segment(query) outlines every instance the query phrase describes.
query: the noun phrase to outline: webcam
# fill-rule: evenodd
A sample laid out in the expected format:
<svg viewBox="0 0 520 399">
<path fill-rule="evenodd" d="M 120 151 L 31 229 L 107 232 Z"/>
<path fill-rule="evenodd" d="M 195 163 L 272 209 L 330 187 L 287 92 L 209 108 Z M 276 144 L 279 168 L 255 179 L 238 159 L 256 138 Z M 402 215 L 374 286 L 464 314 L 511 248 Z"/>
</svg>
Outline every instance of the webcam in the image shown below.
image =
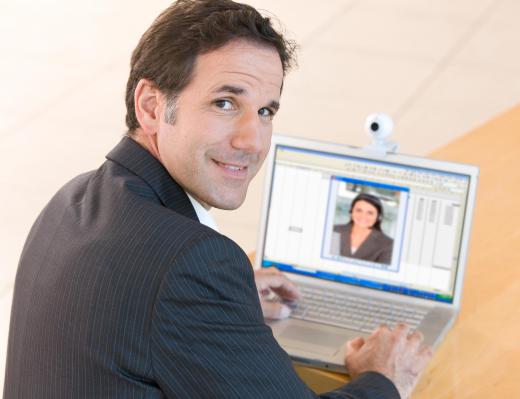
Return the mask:
<svg viewBox="0 0 520 399">
<path fill-rule="evenodd" d="M 372 138 L 372 144 L 363 148 L 373 155 L 383 156 L 389 153 L 396 153 L 399 143 L 385 140 L 388 138 L 394 133 L 394 123 L 391 117 L 383 113 L 373 113 L 366 118 L 364 126 L 366 131 Z"/>
<path fill-rule="evenodd" d="M 394 123 L 391 117 L 385 114 L 379 113 L 375 113 L 368 116 L 365 121 L 365 129 L 367 132 L 374 140 L 379 141 L 391 136 L 393 133 Z"/>
</svg>

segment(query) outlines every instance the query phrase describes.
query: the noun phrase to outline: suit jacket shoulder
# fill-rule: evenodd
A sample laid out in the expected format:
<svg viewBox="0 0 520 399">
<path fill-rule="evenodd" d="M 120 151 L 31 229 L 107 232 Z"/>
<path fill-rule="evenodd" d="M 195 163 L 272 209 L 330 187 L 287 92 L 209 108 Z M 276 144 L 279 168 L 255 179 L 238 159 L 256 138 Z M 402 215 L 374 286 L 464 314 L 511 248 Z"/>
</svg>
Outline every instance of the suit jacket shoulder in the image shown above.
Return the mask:
<svg viewBox="0 0 520 399">
<path fill-rule="evenodd" d="M 17 275 L 13 300 L 6 370 L 4 398 L 152 398 L 175 397 L 204 398 L 306 398 L 315 396 L 301 381 L 292 369 L 290 359 L 277 344 L 263 320 L 250 264 L 244 252 L 232 241 L 198 222 L 195 212 L 186 194 L 156 159 L 131 139 L 125 138 L 107 157 L 107 161 L 97 170 L 80 176 L 65 185 L 52 199 L 35 222 L 22 253 Z M 386 392 L 392 398 L 395 390 L 391 382 L 376 373 L 333 393 L 331 397 L 363 398 L 366 392 Z"/>
</svg>

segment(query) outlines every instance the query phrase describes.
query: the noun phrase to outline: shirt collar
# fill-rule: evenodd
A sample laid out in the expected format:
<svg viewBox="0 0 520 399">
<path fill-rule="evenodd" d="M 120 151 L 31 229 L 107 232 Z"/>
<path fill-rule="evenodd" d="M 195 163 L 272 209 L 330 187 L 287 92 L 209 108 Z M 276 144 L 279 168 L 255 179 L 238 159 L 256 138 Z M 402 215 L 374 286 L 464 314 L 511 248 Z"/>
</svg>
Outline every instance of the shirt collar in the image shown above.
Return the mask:
<svg viewBox="0 0 520 399">
<path fill-rule="evenodd" d="M 195 211 L 200 223 L 205 225 L 209 227 L 218 232 L 218 226 L 216 222 L 210 213 L 194 198 L 190 194 L 186 193 Z"/>
</svg>

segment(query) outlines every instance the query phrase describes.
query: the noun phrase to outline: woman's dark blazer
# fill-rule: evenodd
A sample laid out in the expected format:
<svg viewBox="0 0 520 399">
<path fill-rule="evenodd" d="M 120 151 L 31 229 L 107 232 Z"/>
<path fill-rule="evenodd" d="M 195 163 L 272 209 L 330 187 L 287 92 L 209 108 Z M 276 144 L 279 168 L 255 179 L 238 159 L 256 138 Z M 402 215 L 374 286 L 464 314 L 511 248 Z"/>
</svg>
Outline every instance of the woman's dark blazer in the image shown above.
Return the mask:
<svg viewBox="0 0 520 399">
<path fill-rule="evenodd" d="M 392 259 L 393 239 L 392 239 L 381 231 L 376 229 L 373 229 L 367 238 L 359 247 L 353 255 L 351 249 L 351 240 L 352 222 L 347 224 L 334 226 L 334 232 L 340 234 L 340 256 L 364 260 L 386 264 L 390 264 Z"/>
</svg>

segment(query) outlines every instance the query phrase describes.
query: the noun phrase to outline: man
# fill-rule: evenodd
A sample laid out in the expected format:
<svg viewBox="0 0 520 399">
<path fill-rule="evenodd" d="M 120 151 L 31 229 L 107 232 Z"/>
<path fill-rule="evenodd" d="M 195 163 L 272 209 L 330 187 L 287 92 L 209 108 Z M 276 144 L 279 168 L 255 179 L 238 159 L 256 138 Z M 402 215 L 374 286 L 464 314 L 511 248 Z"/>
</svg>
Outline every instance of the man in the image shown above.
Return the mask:
<svg viewBox="0 0 520 399">
<path fill-rule="evenodd" d="M 98 170 L 78 176 L 59 191 L 39 216 L 29 235 L 21 257 L 13 298 L 4 398 L 297 398 L 316 397 L 293 372 L 290 360 L 274 340 L 270 330 L 263 322 L 262 305 L 266 316 L 287 317 L 288 309 L 260 301 L 257 293 L 272 289 L 284 298 L 297 299 L 297 289 L 277 271 L 258 272 L 255 279 L 246 255 L 234 242 L 219 234 L 207 210 L 211 207 L 234 209 L 242 204 L 249 183 L 264 160 L 270 144 L 272 120 L 277 111 L 284 75 L 291 62 L 292 47 L 253 8 L 226 0 L 180 1 L 163 12 L 143 36 L 133 54 L 126 98 L 129 135 L 116 146 Z M 429 349 L 419 349 L 422 337 L 401 324 L 392 331 L 382 326 L 365 341 L 361 338 L 348 343 L 346 363 L 354 382 L 322 397 L 347 398 L 407 398 L 431 354 Z"/>
</svg>

